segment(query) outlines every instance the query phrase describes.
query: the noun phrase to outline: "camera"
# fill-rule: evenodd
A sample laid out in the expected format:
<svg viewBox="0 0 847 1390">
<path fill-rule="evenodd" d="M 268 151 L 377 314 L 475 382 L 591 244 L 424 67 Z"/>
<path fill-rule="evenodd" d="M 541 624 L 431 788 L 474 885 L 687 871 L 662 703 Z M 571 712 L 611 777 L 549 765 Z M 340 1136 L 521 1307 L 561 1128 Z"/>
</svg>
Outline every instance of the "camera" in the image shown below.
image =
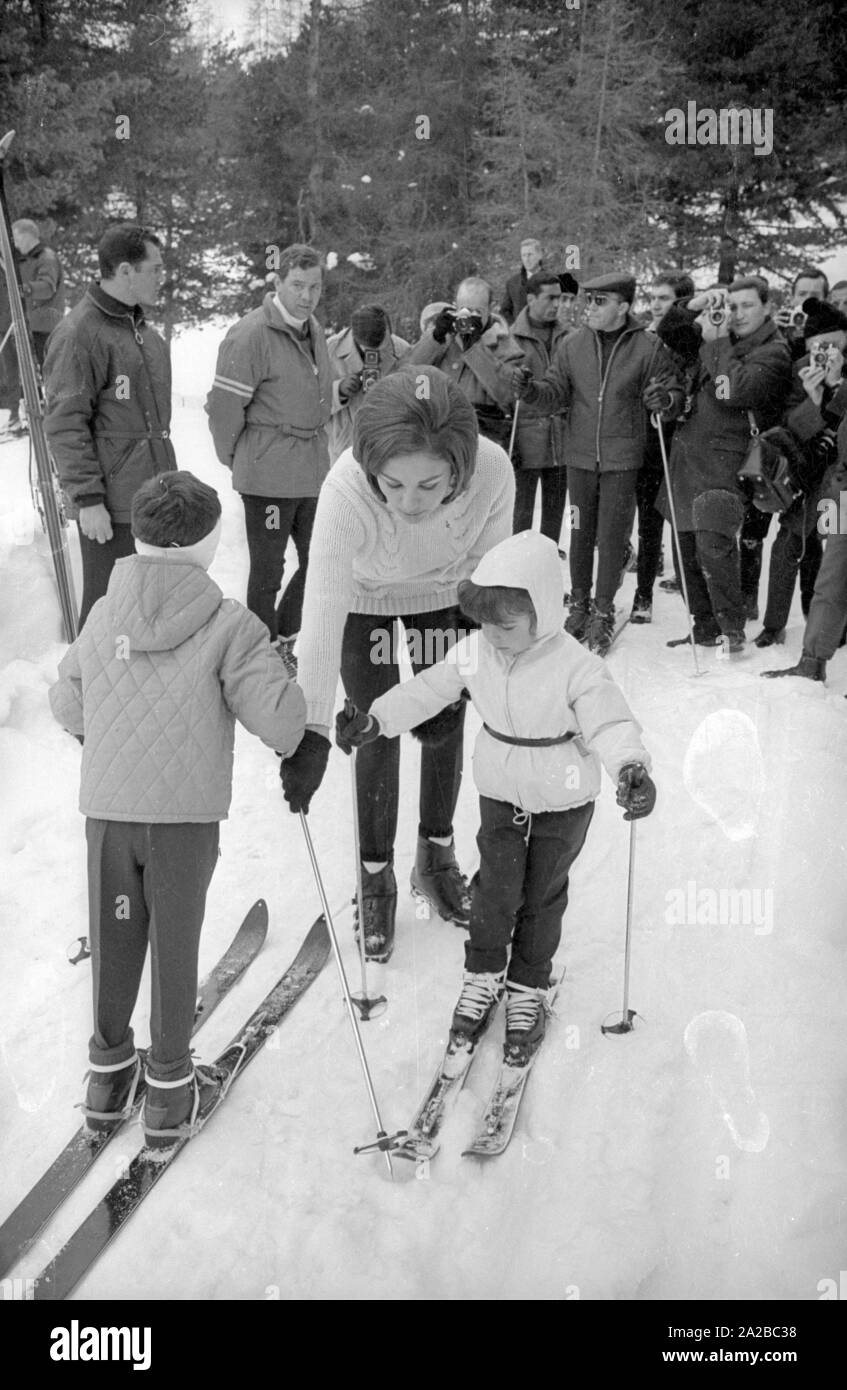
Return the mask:
<svg viewBox="0 0 847 1390">
<path fill-rule="evenodd" d="M 380 380 L 381 375 L 379 351 L 375 349 L 364 349 L 363 354 L 363 367 L 361 372 L 362 392 L 366 392 Z"/>
<path fill-rule="evenodd" d="M 710 308 L 708 312 L 708 318 L 710 323 L 715 326 L 720 326 L 725 322 L 728 316 L 728 312 L 725 306 L 721 305 L 717 305 Z"/>
<path fill-rule="evenodd" d="M 482 327 L 483 323 L 482 315 L 478 312 L 471 309 L 465 308 L 456 312 L 455 318 L 456 330 L 459 333 L 466 331 L 476 325 Z"/>
<path fill-rule="evenodd" d="M 819 368 L 825 369 L 828 365 L 832 354 L 832 344 L 820 344 L 814 350 L 812 354 L 812 365 Z"/>
<path fill-rule="evenodd" d="M 805 327 L 808 315 L 801 309 L 790 310 L 790 318 L 789 320 L 790 326 L 798 332 L 802 332 Z"/>
</svg>

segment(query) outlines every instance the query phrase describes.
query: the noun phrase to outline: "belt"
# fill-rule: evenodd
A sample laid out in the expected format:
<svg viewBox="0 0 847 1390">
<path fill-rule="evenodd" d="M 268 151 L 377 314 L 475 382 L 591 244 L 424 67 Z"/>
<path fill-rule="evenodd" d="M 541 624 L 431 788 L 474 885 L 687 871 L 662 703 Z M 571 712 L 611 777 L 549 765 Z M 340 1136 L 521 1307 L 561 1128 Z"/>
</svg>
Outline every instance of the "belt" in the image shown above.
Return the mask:
<svg viewBox="0 0 847 1390">
<path fill-rule="evenodd" d="M 577 734 L 574 730 L 558 736 L 547 738 L 523 738 L 507 735 L 494 730 L 484 723 L 483 728 L 496 740 L 513 745 L 531 747 L 547 747 L 562 744 L 577 738 Z"/>
</svg>

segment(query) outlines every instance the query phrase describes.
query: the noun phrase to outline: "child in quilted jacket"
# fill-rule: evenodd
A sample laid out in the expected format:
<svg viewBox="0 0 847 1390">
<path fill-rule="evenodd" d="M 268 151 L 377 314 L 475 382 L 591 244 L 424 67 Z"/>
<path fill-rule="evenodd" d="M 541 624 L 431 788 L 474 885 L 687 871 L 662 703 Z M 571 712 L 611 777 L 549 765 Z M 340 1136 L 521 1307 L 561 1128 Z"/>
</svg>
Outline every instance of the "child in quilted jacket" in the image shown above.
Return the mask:
<svg viewBox="0 0 847 1390">
<path fill-rule="evenodd" d="M 235 719 L 282 756 L 295 750 L 305 728 L 305 700 L 271 646 L 265 625 L 236 601 L 225 597 L 207 573 L 219 542 L 221 507 L 217 492 L 186 471 L 172 471 L 144 483 L 133 499 L 131 518 L 137 554 L 117 561 L 105 596 L 94 605 L 81 632 L 60 663 L 58 681 L 49 692 L 56 719 L 83 743 L 80 809 L 86 817 L 90 938 L 92 951 L 94 1031 L 89 1044 L 90 1069 L 84 1111 L 90 1129 L 107 1128 L 129 1114 L 142 1088 L 146 1087 L 143 1123 L 148 1143 L 164 1145 L 189 1131 L 221 1082 L 210 1069 L 192 1066 L 190 1042 L 196 998 L 199 944 L 207 890 L 218 855 L 219 827 L 230 806 Z M 146 1058 L 136 1050 L 131 1021 L 149 943 L 151 954 L 151 1048 Z"/>
<path fill-rule="evenodd" d="M 562 630 L 563 582 L 557 546 L 549 538 L 524 530 L 492 548 L 457 592 L 463 613 L 482 626 L 459 640 L 444 660 L 375 700 L 368 714 L 348 710 L 336 718 L 336 740 L 345 752 L 378 736 L 395 737 L 458 698 L 465 687 L 484 722 L 473 752 L 474 779 L 480 795 L 479 870 L 472 884 L 472 902 L 462 990 L 452 1019 L 451 1040 L 456 1046 L 475 1044 L 507 990 L 505 1061 L 516 1066 L 528 1062 L 544 1035 L 553 956 L 560 940 L 571 866 L 582 848 L 600 789 L 600 763 L 617 783 L 617 800 L 631 820 L 651 812 L 656 797 L 638 724 L 603 661 Z"/>
</svg>

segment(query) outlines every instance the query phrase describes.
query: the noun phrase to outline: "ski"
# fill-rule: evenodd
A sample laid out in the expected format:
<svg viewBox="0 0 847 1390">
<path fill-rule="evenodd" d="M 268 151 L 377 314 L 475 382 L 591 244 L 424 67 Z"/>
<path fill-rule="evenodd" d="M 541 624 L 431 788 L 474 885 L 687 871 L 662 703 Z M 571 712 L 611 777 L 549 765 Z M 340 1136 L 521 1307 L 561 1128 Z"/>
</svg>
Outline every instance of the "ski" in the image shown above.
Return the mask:
<svg viewBox="0 0 847 1390">
<path fill-rule="evenodd" d="M 525 1066 L 516 1066 L 502 1060 L 497 1078 L 478 1129 L 471 1142 L 463 1152 L 463 1156 L 494 1156 L 502 1154 L 507 1147 L 514 1131 L 523 1094 L 531 1071 L 543 1047 L 543 1040 Z M 547 1000 L 546 1008 L 551 1009 L 560 985 L 561 979 Z"/>
<path fill-rule="evenodd" d="M 140 1205 L 194 1135 L 184 1135 L 165 1148 L 143 1148 L 131 1161 L 124 1175 L 119 1178 L 34 1282 L 34 1298 L 41 1301 L 62 1300 L 69 1295 Z M 323 916 L 315 921 L 292 964 L 213 1064 L 223 1077 L 222 1089 L 200 1113 L 194 1133 L 207 1122 L 223 1102 L 233 1083 L 274 1032 L 284 1017 L 320 973 L 330 954 L 330 939 Z"/>
<path fill-rule="evenodd" d="M 44 432 L 42 390 L 30 333 L 23 306 L 18 266 L 13 243 L 11 218 L 5 192 L 4 163 L 15 132 L 10 130 L 0 141 L 0 252 L 4 266 L 21 382 L 23 390 L 32 450 L 35 458 L 37 478 L 33 500 L 49 540 L 66 641 L 73 642 L 78 632 L 78 616 L 67 536 L 67 523 L 62 510 L 59 482 Z"/>
<path fill-rule="evenodd" d="M 4 1275 L 30 1248 L 54 1214 L 87 1173 L 106 1146 L 126 1123 L 119 1118 L 111 1128 L 89 1132 L 83 1124 L 51 1165 L 0 1227 L 0 1278 Z M 192 1035 L 200 1028 L 257 955 L 265 940 L 268 928 L 268 911 L 266 903 L 260 899 L 250 909 L 228 948 L 199 986 Z M 142 1082 L 136 1101 L 136 1110 L 141 1106 L 144 1090 Z"/>
<path fill-rule="evenodd" d="M 609 647 L 603 655 L 607 655 L 615 644 L 622 633 L 629 624 L 631 619 L 631 614 L 627 613 L 620 618 L 617 622 L 610 641 Z"/>
<path fill-rule="evenodd" d="M 402 1143 L 393 1151 L 397 1156 L 417 1161 L 434 1157 L 440 1146 L 440 1132 L 465 1082 L 477 1050 L 480 1039 L 475 1042 L 467 1041 L 463 1044 L 448 1043 L 432 1081 L 409 1127 L 408 1132 Z"/>
</svg>

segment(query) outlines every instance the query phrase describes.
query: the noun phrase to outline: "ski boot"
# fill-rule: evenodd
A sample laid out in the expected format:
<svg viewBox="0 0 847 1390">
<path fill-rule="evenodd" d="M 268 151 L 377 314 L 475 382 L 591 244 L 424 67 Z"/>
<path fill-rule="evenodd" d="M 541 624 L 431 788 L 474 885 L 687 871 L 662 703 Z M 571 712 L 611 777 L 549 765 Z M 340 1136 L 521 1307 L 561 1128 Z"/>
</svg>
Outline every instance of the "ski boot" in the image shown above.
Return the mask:
<svg viewBox="0 0 847 1390">
<path fill-rule="evenodd" d="M 144 1091 L 144 1081 L 142 1072 L 146 1059 L 146 1053 L 135 1051 L 131 1057 L 121 1062 L 106 1065 L 89 1063 L 88 1081 L 85 1099 L 81 1107 L 86 1129 L 92 1131 L 110 1130 L 119 1121 L 129 1118 L 137 1099 Z"/>
<path fill-rule="evenodd" d="M 453 1014 L 450 1031 L 450 1042 L 459 1045 L 477 1041 L 486 1029 L 503 995 L 506 973 L 505 967 L 500 973 L 464 971 L 462 989 Z"/>
<path fill-rule="evenodd" d="M 207 1066 L 193 1066 L 189 1074 L 178 1079 L 166 1081 L 154 1078 L 146 1070 L 145 1077 L 147 1088 L 142 1121 L 147 1147 L 167 1147 L 179 1139 L 191 1137 L 196 1131 L 198 1115 L 206 1111 L 222 1089 L 225 1076 L 215 1068 Z"/>
<path fill-rule="evenodd" d="M 725 655 L 732 656 L 737 656 L 743 654 L 746 650 L 746 636 L 744 630 L 732 630 L 722 634 L 718 645 L 722 648 Z"/>
<path fill-rule="evenodd" d="M 381 869 L 372 874 L 362 865 L 362 892 L 364 915 L 364 932 L 365 954 L 367 960 L 382 964 L 388 961 L 394 948 L 397 895 L 397 886 L 392 864 L 388 863 Z M 359 936 L 358 898 L 354 897 L 354 935 L 357 941 Z"/>
<path fill-rule="evenodd" d="M 595 602 L 592 605 L 590 618 L 583 639 L 583 643 L 589 651 L 602 657 L 606 655 L 611 646 L 614 635 L 615 623 L 614 607 L 612 603 L 600 605 Z"/>
<path fill-rule="evenodd" d="M 577 640 L 582 640 L 590 619 L 590 599 L 589 594 L 574 590 L 570 598 L 570 613 L 564 624 L 564 630 Z"/>
<path fill-rule="evenodd" d="M 297 660 L 293 650 L 298 634 L 290 637 L 279 636 L 273 645 L 282 661 L 287 674 L 291 680 L 297 680 L 298 667 Z"/>
<path fill-rule="evenodd" d="M 468 928 L 471 903 L 469 886 L 457 863 L 454 844 L 443 846 L 419 835 L 418 839 L 416 859 L 410 878 L 412 895 L 430 903 L 443 919 L 455 922 L 459 927 Z"/>
<path fill-rule="evenodd" d="M 551 1010 L 548 1000 L 549 988 L 530 987 L 509 980 L 506 985 L 506 1030 L 503 1058 L 507 1065 L 520 1067 L 527 1065 L 534 1055 L 544 1038 L 547 1018 Z"/>
<path fill-rule="evenodd" d="M 786 629 L 784 628 L 777 630 L 765 627 L 762 631 L 754 640 L 755 646 L 759 648 L 765 648 L 775 644 L 780 644 L 784 642 L 786 633 Z"/>
<path fill-rule="evenodd" d="M 766 678 L 778 678 L 788 676 L 797 676 L 823 682 L 826 675 L 826 661 L 812 656 L 804 651 L 795 667 L 762 672 L 762 676 Z"/>
<path fill-rule="evenodd" d="M 652 623 L 652 601 L 651 597 L 642 595 L 637 589 L 636 591 L 630 617 L 630 622 L 638 624 Z"/>
</svg>

